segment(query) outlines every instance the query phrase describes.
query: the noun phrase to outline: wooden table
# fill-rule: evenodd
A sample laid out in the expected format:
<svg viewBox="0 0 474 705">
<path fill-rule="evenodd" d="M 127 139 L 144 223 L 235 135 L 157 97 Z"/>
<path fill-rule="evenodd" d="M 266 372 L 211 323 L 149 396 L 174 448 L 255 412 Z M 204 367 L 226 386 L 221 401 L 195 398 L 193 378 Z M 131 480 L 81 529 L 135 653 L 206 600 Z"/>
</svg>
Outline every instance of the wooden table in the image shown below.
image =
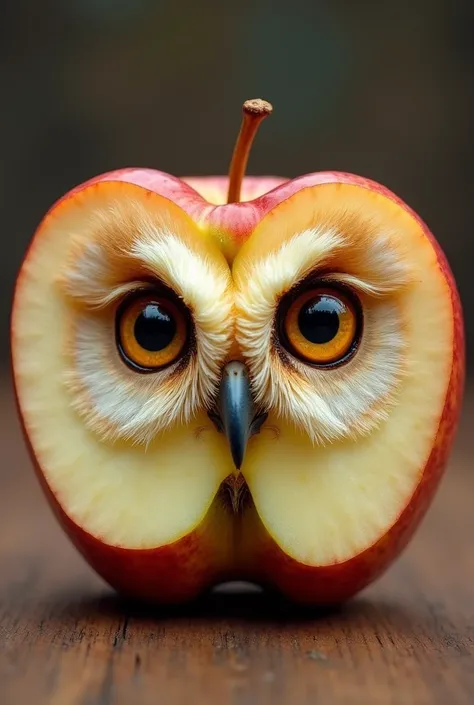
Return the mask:
<svg viewBox="0 0 474 705">
<path fill-rule="evenodd" d="M 89 570 L 56 526 L 37 486 L 20 438 L 9 389 L 4 383 L 0 392 L 1 441 L 0 582 L 0 705 L 226 705 L 337 705 L 345 703 L 369 705 L 474 704 L 474 474 L 473 470 L 474 396 L 469 398 L 449 470 L 427 519 L 406 553 L 379 582 L 339 611 L 321 615 L 304 613 L 253 589 L 235 586 L 212 595 L 191 608 L 153 613 L 123 602 Z"/>
</svg>

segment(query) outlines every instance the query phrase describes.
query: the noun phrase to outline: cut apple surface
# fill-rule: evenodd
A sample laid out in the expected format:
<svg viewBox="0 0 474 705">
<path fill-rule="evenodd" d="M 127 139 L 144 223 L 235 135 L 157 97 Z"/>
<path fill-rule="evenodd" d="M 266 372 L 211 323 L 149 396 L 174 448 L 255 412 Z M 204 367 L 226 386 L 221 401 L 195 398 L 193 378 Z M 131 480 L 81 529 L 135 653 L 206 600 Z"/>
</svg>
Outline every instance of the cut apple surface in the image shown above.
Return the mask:
<svg viewBox="0 0 474 705">
<path fill-rule="evenodd" d="M 416 283 L 397 296 L 407 338 L 407 370 L 395 405 L 385 423 L 365 438 L 341 441 L 320 447 L 293 424 L 271 414 L 265 426 L 278 429 L 278 443 L 266 428 L 250 441 L 243 472 L 262 523 L 282 551 L 303 565 L 322 566 L 347 561 L 376 543 L 395 524 L 419 485 L 437 435 L 452 370 L 455 332 L 451 291 L 434 249 L 411 214 L 399 211 L 385 196 L 354 186 L 346 186 L 346 204 L 352 196 L 365 210 L 372 208 L 374 218 L 395 211 L 397 231 L 414 254 L 413 263 L 420 276 Z M 32 247 L 20 281 L 15 302 L 13 341 L 16 385 L 25 425 L 38 463 L 55 498 L 72 522 L 107 545 L 146 550 L 174 542 L 201 526 L 222 482 L 234 470 L 223 435 L 207 430 L 204 442 L 196 442 L 201 429 L 209 426 L 209 420 L 202 411 L 185 430 L 179 427 L 160 435 L 147 449 L 125 443 L 105 444 L 86 428 L 73 409 L 64 381 L 65 364 L 64 341 L 70 310 L 58 292 L 57 273 L 61 271 L 70 246 L 68 234 L 82 227 L 83 207 L 81 199 L 65 205 L 60 213 L 46 220 Z M 314 226 L 331 218 L 331 203 L 338 204 L 333 190 L 340 192 L 340 184 L 302 190 L 264 218 L 236 259 L 233 272 L 237 282 L 251 260 L 280 246 L 274 220 L 288 219 L 299 232 L 305 229 L 309 212 Z M 225 511 L 217 520 L 220 535 L 227 535 L 226 568 L 230 569 L 243 548 L 236 545 Z M 250 544 L 245 547 L 250 566 L 254 549 Z M 105 192 L 115 194 L 111 183 Z M 99 199 L 94 207 L 104 207 Z"/>
<path fill-rule="evenodd" d="M 365 438 L 350 439 L 315 448 L 308 435 L 282 419 L 270 418 L 268 424 L 278 428 L 278 443 L 268 434 L 262 434 L 251 442 L 243 471 L 259 514 L 267 530 L 284 552 L 303 563 L 318 566 L 346 561 L 371 546 L 393 526 L 409 502 L 424 473 L 437 436 L 454 365 L 459 363 L 452 357 L 457 348 L 452 293 L 443 265 L 418 222 L 385 196 L 359 187 L 345 185 L 344 204 L 348 211 L 352 208 L 374 222 L 383 219 L 387 228 L 391 227 L 405 252 L 409 250 L 414 279 L 411 285 L 396 295 L 405 337 L 406 366 L 396 402 L 386 420 Z M 240 252 L 234 263 L 234 275 L 239 281 L 239 271 L 248 272 L 249 262 L 278 248 L 287 231 L 282 222 L 298 232 L 332 221 L 332 212 L 340 210 L 341 184 L 306 189 L 291 197 L 265 217 Z"/>
</svg>

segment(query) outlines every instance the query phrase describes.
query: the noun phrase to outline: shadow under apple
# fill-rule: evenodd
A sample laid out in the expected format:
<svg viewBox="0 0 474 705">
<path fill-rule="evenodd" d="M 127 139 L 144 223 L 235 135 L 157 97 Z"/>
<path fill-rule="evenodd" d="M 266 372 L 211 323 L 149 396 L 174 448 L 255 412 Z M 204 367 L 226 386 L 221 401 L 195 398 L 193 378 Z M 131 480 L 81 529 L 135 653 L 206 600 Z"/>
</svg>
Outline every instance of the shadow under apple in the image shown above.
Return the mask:
<svg viewBox="0 0 474 705">
<path fill-rule="evenodd" d="M 45 605 L 51 624 L 73 620 L 75 625 L 85 622 L 106 628 L 112 622 L 148 630 L 188 626 L 191 630 L 211 624 L 213 630 L 256 626 L 265 631 L 284 633 L 304 631 L 316 635 L 338 634 L 349 639 L 368 631 L 377 638 L 381 646 L 384 639 L 389 639 L 393 645 L 398 639 L 400 647 L 408 639 L 417 640 L 420 636 L 438 642 L 440 634 L 449 635 L 452 625 L 441 609 L 425 600 L 397 601 L 381 596 L 368 594 L 357 597 L 341 605 L 317 609 L 291 603 L 278 593 L 245 583 L 231 583 L 217 587 L 190 603 L 173 606 L 158 606 L 130 600 L 110 591 L 81 593 L 64 591 L 50 597 Z M 125 640 L 122 629 L 121 641 Z"/>
</svg>

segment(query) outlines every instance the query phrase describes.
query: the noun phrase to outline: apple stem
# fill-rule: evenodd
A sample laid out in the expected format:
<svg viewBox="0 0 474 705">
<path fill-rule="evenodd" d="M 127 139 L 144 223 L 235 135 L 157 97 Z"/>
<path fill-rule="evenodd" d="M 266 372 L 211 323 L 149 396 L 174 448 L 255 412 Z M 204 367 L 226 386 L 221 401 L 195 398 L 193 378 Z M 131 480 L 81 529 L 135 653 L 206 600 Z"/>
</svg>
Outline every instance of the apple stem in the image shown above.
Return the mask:
<svg viewBox="0 0 474 705">
<path fill-rule="evenodd" d="M 239 202 L 240 200 L 242 182 L 244 177 L 251 147 L 259 126 L 263 119 L 272 113 L 273 109 L 272 105 L 267 101 L 260 99 L 253 99 L 246 101 L 243 105 L 243 117 L 240 129 L 234 149 L 229 170 L 229 182 L 227 203 L 232 203 Z"/>
</svg>

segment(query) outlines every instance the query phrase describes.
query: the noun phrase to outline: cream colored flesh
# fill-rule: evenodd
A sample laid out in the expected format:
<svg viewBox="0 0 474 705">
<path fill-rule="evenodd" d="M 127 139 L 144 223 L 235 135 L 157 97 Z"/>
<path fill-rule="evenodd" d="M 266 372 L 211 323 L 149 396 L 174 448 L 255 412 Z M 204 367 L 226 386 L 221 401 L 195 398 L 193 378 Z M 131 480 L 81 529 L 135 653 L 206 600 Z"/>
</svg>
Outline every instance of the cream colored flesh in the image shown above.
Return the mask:
<svg viewBox="0 0 474 705">
<path fill-rule="evenodd" d="M 255 437 L 250 442 L 243 470 L 259 514 L 268 531 L 282 549 L 300 562 L 312 565 L 324 565 L 346 560 L 371 546 L 393 525 L 413 494 L 434 444 L 451 371 L 453 326 L 451 299 L 447 284 L 438 267 L 435 254 L 426 238 L 419 237 L 413 246 L 421 276 L 418 282 L 399 298 L 406 324 L 408 373 L 402 384 L 398 399 L 387 421 L 365 438 L 332 443 L 324 447 L 314 447 L 306 434 L 296 431 L 292 424 L 270 417 L 266 426 L 280 429 L 277 442 L 271 429 Z"/>
<path fill-rule="evenodd" d="M 68 234 L 81 227 L 81 209 L 67 204 L 60 218 L 49 218 L 34 243 L 24 264 L 15 298 L 12 328 L 12 347 L 16 387 L 27 433 L 38 463 L 50 488 L 67 515 L 79 526 L 108 544 L 136 548 L 149 548 L 169 543 L 190 532 L 202 522 L 224 477 L 232 471 L 232 465 L 224 437 L 218 434 L 203 411 L 189 425 L 164 432 L 147 447 L 123 443 L 116 444 L 101 442 L 97 436 L 89 431 L 73 409 L 64 382 L 64 341 L 68 318 L 71 314 L 58 290 L 56 279 L 63 266 L 68 245 Z"/>
</svg>

